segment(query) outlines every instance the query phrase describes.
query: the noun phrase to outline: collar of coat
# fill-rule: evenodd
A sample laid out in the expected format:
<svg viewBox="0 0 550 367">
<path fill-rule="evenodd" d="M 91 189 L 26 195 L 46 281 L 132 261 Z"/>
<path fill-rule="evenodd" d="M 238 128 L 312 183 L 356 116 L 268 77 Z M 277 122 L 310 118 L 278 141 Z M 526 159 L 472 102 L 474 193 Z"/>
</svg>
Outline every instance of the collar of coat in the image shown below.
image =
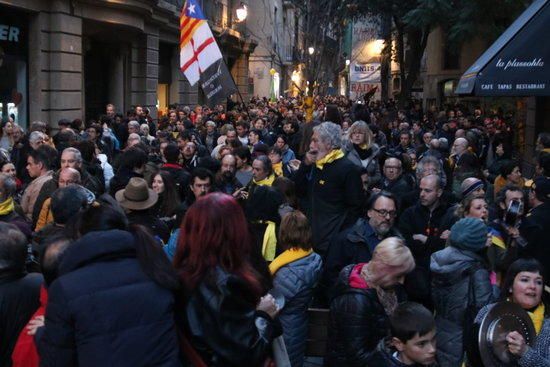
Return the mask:
<svg viewBox="0 0 550 367">
<path fill-rule="evenodd" d="M 285 251 L 275 258 L 269 265 L 269 270 L 273 276 L 279 269 L 288 264 L 298 260 L 306 257 L 310 255 L 313 251 L 313 249 L 305 250 L 298 248 L 293 248 Z"/>
</svg>

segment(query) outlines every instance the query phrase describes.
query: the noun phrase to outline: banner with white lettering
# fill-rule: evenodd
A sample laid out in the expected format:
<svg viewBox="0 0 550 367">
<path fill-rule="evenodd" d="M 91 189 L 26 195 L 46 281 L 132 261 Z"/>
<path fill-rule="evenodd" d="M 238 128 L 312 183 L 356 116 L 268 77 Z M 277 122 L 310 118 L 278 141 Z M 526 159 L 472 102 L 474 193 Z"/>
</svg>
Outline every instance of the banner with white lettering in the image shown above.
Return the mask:
<svg viewBox="0 0 550 367">
<path fill-rule="evenodd" d="M 380 83 L 381 79 L 381 65 L 379 62 L 365 63 L 357 63 L 355 62 L 350 65 L 350 82 L 378 83 Z"/>
</svg>

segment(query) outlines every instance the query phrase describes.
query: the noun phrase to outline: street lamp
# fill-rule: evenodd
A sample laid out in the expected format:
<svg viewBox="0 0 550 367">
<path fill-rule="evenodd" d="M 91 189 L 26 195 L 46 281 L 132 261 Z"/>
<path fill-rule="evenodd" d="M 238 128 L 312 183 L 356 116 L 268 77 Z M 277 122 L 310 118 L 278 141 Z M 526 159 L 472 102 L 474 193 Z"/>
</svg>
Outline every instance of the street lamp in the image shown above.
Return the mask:
<svg viewBox="0 0 550 367">
<path fill-rule="evenodd" d="M 244 4 L 242 2 L 240 7 L 236 9 L 236 15 L 239 22 L 243 22 L 247 18 L 248 12 L 247 6 Z"/>
<path fill-rule="evenodd" d="M 348 66 L 349 66 L 351 61 L 348 59 L 345 60 L 345 65 Z"/>
<path fill-rule="evenodd" d="M 308 50 L 309 55 L 313 55 L 313 54 L 315 51 L 314 47 L 309 47 Z"/>
</svg>

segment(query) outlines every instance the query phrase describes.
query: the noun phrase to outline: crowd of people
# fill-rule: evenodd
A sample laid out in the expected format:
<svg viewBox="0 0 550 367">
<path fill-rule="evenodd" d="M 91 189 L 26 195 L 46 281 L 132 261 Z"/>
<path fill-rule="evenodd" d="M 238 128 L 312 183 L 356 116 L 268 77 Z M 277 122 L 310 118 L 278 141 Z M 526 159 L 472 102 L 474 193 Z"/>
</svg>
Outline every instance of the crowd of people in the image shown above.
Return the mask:
<svg viewBox="0 0 550 367">
<path fill-rule="evenodd" d="M 324 366 L 482 366 L 476 337 L 480 322 L 498 300 L 516 303 L 529 313 L 536 330 L 536 339 L 530 345 L 518 331 L 506 334 L 507 350 L 520 367 L 550 366 L 550 309 L 546 301 L 550 264 L 545 234 L 550 225 L 550 133 L 538 134 L 534 174 L 523 178 L 516 139 L 517 128 L 512 117 L 459 105 L 425 111 L 417 101 L 402 110 L 391 102 L 354 103 L 343 97 L 253 99 L 248 103 L 223 106 L 172 106 L 162 118 L 154 121 L 146 107 L 136 106 L 122 115 L 112 103 L 94 120 L 59 120 L 54 133 L 52 124 L 34 121 L 27 130 L 10 120 L 1 124 L 0 148 L 0 366 L 301 366 L 305 365 L 309 307 L 330 309 Z"/>
</svg>

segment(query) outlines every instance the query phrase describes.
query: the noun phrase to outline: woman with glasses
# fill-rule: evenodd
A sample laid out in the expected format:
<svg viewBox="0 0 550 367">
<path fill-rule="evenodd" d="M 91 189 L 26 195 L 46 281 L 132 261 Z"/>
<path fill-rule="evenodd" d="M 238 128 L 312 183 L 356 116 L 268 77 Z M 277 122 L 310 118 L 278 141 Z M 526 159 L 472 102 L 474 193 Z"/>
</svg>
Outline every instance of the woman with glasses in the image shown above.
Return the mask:
<svg viewBox="0 0 550 367">
<path fill-rule="evenodd" d="M 369 177 L 368 186 L 370 188 L 374 187 L 380 181 L 381 177 L 380 167 L 378 161 L 378 157 L 380 150 L 377 144 L 374 143 L 373 135 L 366 122 L 362 121 L 357 121 L 352 124 L 347 133 L 347 139 L 343 146 L 343 149 L 348 159 L 356 165 L 365 170 Z"/>
</svg>

